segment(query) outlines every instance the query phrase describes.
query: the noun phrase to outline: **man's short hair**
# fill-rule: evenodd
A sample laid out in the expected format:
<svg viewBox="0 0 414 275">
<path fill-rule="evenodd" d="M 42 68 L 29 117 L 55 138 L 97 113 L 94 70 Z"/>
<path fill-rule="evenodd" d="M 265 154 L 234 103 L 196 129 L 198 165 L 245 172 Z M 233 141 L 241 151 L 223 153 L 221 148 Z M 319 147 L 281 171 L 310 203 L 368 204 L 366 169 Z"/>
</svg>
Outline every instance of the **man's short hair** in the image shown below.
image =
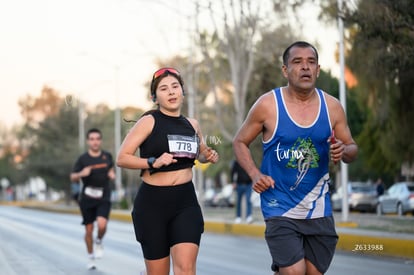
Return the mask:
<svg viewBox="0 0 414 275">
<path fill-rule="evenodd" d="M 88 139 L 90 134 L 93 133 L 98 133 L 102 138 L 102 134 L 100 130 L 96 128 L 92 128 L 88 130 L 86 135 L 86 139 Z"/>
<path fill-rule="evenodd" d="M 314 50 L 316 57 L 317 62 L 318 60 L 318 52 L 316 48 L 311 44 L 307 42 L 303 41 L 296 41 L 286 48 L 283 54 L 283 63 L 286 67 L 288 65 L 288 61 L 290 53 L 291 48 L 295 47 L 306 48 L 310 47 L 311 48 Z"/>
</svg>

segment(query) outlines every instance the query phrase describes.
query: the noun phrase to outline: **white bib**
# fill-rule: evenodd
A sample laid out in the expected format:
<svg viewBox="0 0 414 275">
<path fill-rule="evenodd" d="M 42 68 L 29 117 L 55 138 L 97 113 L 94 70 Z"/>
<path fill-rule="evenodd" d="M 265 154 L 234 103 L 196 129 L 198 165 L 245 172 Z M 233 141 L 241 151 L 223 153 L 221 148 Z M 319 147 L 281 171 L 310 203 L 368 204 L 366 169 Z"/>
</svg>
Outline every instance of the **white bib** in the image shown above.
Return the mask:
<svg viewBox="0 0 414 275">
<path fill-rule="evenodd" d="M 92 198 L 99 199 L 103 197 L 103 188 L 97 187 L 93 187 L 87 186 L 86 188 L 85 186 L 84 194 Z"/>
<path fill-rule="evenodd" d="M 198 153 L 198 141 L 197 136 L 193 136 L 173 135 L 168 135 L 167 138 L 168 138 L 169 150 L 171 154 L 175 157 L 181 157 L 196 158 Z"/>
</svg>

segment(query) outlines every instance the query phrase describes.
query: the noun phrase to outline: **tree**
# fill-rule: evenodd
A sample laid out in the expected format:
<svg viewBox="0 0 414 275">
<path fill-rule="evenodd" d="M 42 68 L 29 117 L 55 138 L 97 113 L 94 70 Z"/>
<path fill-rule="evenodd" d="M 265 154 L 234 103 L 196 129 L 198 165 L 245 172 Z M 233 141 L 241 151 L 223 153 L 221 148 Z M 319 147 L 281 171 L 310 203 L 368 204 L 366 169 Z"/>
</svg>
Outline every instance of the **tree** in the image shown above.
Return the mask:
<svg viewBox="0 0 414 275">
<path fill-rule="evenodd" d="M 371 110 L 365 127 L 357 141 L 366 149 L 367 164 L 374 170 L 391 172 L 397 177 L 400 173 L 400 167 L 405 162 L 414 164 L 414 145 L 412 140 L 414 113 L 414 95 L 413 91 L 414 81 L 414 1 L 397 1 L 387 0 L 371 1 L 359 1 L 356 9 L 349 8 L 345 10 L 344 17 L 346 23 L 353 28 L 352 49 L 347 60 L 351 68 L 358 76 L 360 83 L 358 90 L 361 102 Z"/>
<path fill-rule="evenodd" d="M 26 161 L 26 169 L 33 175 L 39 176 L 43 178 L 49 187 L 59 190 L 64 190 L 68 191 L 70 186 L 69 178 L 69 174 L 72 168 L 74 161 L 78 154 L 78 118 L 77 120 L 78 113 L 77 109 L 73 108 L 64 104 L 64 100 L 61 99 L 56 105 L 61 107 L 57 113 L 47 117 L 39 123 L 38 127 L 29 132 L 35 136 L 37 141 L 30 146 L 30 153 Z"/>
<path fill-rule="evenodd" d="M 260 9 L 261 5 L 254 5 L 252 0 L 227 1 L 221 0 L 220 2 L 214 1 L 218 6 L 214 5 L 212 1 L 208 1 L 207 9 L 209 12 L 213 27 L 213 33 L 210 37 L 205 31 L 201 31 L 200 27 L 197 20 L 197 32 L 199 35 L 199 44 L 204 61 L 211 86 L 211 90 L 214 96 L 215 110 L 217 117 L 227 117 L 222 115 L 223 111 L 220 102 L 219 87 L 219 83 L 218 79 L 231 79 L 230 83 L 223 85 L 221 91 L 222 93 L 231 92 L 233 95 L 232 99 L 234 112 L 233 127 L 229 129 L 219 122 L 220 131 L 225 139 L 229 141 L 233 138 L 235 130 L 240 126 L 246 113 L 246 98 L 248 91 L 248 87 L 254 67 L 255 51 L 255 46 L 259 35 L 258 31 L 260 26 Z M 227 66 L 221 68 L 222 63 L 216 62 L 225 54 Z M 196 11 L 197 17 L 200 12 L 200 7 L 197 2 Z M 221 13 L 220 18 L 217 17 L 218 11 Z M 222 20 L 219 25 L 216 20 Z"/>
<path fill-rule="evenodd" d="M 414 111 L 411 107 L 414 103 L 414 95 L 412 91 L 414 80 L 414 2 L 406 0 L 401 1 L 385 0 L 343 1 L 344 9 L 338 13 L 338 5 L 336 0 L 303 1 L 291 0 L 291 7 L 295 10 L 311 2 L 319 4 L 321 8 L 320 18 L 330 22 L 337 22 L 338 15 L 342 17 L 346 27 L 345 36 L 346 63 L 358 79 L 358 84 L 354 89 L 356 102 L 360 109 L 365 110 L 363 126 L 356 139 L 360 149 L 359 160 L 368 174 L 373 173 L 387 178 L 386 174 L 393 175 L 395 181 L 399 176 L 402 163 L 414 163 L 414 145 L 411 141 L 414 130 Z M 284 1 L 280 0 L 274 0 L 275 7 L 282 8 Z"/>
<path fill-rule="evenodd" d="M 74 162 L 80 154 L 78 140 L 79 121 L 78 114 L 79 102 L 68 105 L 64 98 L 60 97 L 58 91 L 46 86 L 42 91 L 39 97 L 28 96 L 19 101 L 22 109 L 22 113 L 25 114 L 26 122 L 20 133 L 19 147 L 24 149 L 27 154 L 22 163 L 25 173 L 27 177 L 40 176 L 45 180 L 48 186 L 60 190 L 70 191 L 69 175 L 72 169 Z M 93 108 L 86 106 L 87 114 L 85 121 L 85 128 L 89 129 L 93 127 L 101 129 L 104 137 L 103 148 L 114 153 L 114 111 L 110 109 L 103 103 L 93 107 Z M 123 133 L 126 133 L 127 126 L 123 126 Z"/>
<path fill-rule="evenodd" d="M 60 100 L 59 96 L 57 91 L 50 87 L 44 86 L 39 97 L 35 97 L 30 95 L 25 96 L 18 101 L 23 119 L 26 121 L 26 127 L 37 127 L 37 124 L 48 116 L 53 115 L 57 113 L 61 105 L 55 103 Z"/>
<path fill-rule="evenodd" d="M 24 181 L 26 176 L 22 168 L 23 168 L 22 161 L 27 156 L 27 151 L 23 150 L 19 145 L 18 139 L 16 138 L 18 129 L 16 126 L 9 130 L 5 128 L 1 128 L 0 131 L 0 179 L 4 178 L 8 179 L 11 185 L 15 185 Z"/>
<path fill-rule="evenodd" d="M 177 66 L 182 70 L 186 85 L 186 90 L 193 90 L 196 95 L 196 116 L 202 125 L 204 134 L 215 135 L 222 137 L 221 141 L 220 152 L 223 162 L 208 169 L 208 172 L 215 173 L 224 169 L 228 169 L 228 163 L 233 157 L 231 142 L 235 132 L 241 124 L 248 110 L 257 97 L 275 87 L 285 85 L 286 81 L 281 74 L 282 63 L 281 58 L 283 51 L 292 41 L 301 40 L 295 33 L 286 8 L 281 8 L 289 5 L 275 5 L 278 19 L 277 23 L 264 21 L 260 8 L 272 2 L 260 2 L 257 7 L 250 1 L 223 1 L 207 1 L 208 5 L 203 8 L 210 14 L 212 29 L 202 29 L 196 20 L 196 39 L 197 51 L 192 49 L 192 53 L 199 52 L 201 56 L 196 54 L 186 57 L 175 57 L 169 60 L 160 62 L 160 65 Z M 318 86 L 330 92 L 337 92 L 338 83 L 330 74 L 322 72 L 318 82 Z M 257 161 L 261 153 L 261 145 L 259 140 L 252 144 Z M 203 5 L 197 4 L 196 14 L 201 17 Z M 274 14 L 267 18 L 275 18 Z"/>
</svg>

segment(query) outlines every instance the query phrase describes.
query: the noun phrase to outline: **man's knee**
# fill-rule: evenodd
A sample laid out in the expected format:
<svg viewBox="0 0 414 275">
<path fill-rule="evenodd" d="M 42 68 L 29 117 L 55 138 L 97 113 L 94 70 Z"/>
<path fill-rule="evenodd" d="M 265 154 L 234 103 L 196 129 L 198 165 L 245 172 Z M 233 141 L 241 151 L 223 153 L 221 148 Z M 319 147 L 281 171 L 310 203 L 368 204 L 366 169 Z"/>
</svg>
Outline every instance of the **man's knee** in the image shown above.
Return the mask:
<svg viewBox="0 0 414 275">
<path fill-rule="evenodd" d="M 105 229 L 107 225 L 107 219 L 103 217 L 99 217 L 101 216 L 97 217 L 97 223 L 99 230 Z"/>
</svg>

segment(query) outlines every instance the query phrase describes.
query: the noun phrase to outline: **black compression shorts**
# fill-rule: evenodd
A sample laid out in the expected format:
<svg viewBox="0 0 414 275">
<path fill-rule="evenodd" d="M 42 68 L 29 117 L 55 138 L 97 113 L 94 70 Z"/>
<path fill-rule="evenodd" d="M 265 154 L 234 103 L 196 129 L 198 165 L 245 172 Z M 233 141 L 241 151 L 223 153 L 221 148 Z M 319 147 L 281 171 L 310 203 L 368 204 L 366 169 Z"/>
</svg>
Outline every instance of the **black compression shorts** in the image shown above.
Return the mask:
<svg viewBox="0 0 414 275">
<path fill-rule="evenodd" d="M 134 207 L 132 213 L 132 217 L 137 241 L 140 242 L 145 259 L 150 260 L 160 259 L 169 256 L 171 247 L 176 244 L 181 243 L 192 243 L 199 245 L 202 233 L 204 230 L 204 222 L 201 210 L 195 192 L 193 183 L 191 181 L 184 184 L 173 186 L 154 186 L 143 182 L 140 187 L 134 202 Z"/>
</svg>

